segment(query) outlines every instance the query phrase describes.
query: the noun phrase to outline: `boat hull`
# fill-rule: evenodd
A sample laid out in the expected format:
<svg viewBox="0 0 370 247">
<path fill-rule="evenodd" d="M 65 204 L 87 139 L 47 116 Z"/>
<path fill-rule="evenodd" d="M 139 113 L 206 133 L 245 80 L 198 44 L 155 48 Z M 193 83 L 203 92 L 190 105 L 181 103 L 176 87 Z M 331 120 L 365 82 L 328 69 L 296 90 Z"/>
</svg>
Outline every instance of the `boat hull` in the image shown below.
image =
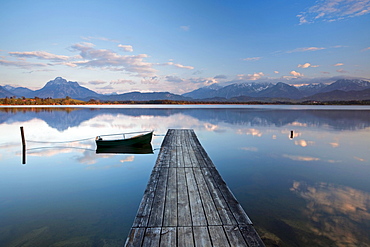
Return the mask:
<svg viewBox="0 0 370 247">
<path fill-rule="evenodd" d="M 136 136 L 131 138 L 115 140 L 101 140 L 97 139 L 96 142 L 98 148 L 103 147 L 111 147 L 124 145 L 129 146 L 138 146 L 151 143 L 153 132 L 149 132 L 149 133 Z"/>
</svg>

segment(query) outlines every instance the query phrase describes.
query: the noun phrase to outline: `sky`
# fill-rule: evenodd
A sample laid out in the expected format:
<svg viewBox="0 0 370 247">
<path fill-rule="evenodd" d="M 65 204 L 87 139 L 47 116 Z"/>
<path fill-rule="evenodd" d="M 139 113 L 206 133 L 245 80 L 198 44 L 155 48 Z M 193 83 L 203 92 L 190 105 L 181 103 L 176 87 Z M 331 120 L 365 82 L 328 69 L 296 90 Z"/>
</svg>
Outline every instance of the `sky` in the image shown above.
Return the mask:
<svg viewBox="0 0 370 247">
<path fill-rule="evenodd" d="M 243 82 L 283 82 L 293 85 L 300 85 L 309 83 L 328 82 L 340 77 L 352 77 L 370 79 L 370 0 L 321 0 L 317 1 L 269 0 L 189 0 L 185 1 L 163 0 L 65 0 L 61 1 L 39 0 L 0 0 L 0 84 L 40 89 L 49 81 L 61 76 L 69 81 L 77 81 L 80 85 L 100 93 L 122 93 L 135 91 L 148 92 L 169 92 L 180 94 L 215 83 L 223 86 Z"/>
</svg>

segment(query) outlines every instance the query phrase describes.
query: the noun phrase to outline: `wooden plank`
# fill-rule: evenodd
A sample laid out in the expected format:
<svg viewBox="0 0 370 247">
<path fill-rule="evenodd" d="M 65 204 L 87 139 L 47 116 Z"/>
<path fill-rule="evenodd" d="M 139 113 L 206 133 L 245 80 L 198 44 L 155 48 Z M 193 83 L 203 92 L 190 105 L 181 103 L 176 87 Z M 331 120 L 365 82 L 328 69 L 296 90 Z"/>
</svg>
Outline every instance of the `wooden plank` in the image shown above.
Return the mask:
<svg viewBox="0 0 370 247">
<path fill-rule="evenodd" d="M 265 246 L 263 242 L 256 231 L 252 225 L 242 225 L 244 226 L 239 226 L 241 232 L 245 240 L 248 244 L 248 246 L 253 247 L 257 247 L 261 246 L 263 247 Z"/>
<path fill-rule="evenodd" d="M 145 232 L 142 246 L 147 247 L 158 247 L 159 245 L 160 238 L 161 228 L 157 227 L 155 228 L 147 228 Z M 136 246 L 138 246 L 137 244 Z"/>
<path fill-rule="evenodd" d="M 145 228 L 131 228 L 130 232 L 124 246 L 126 247 L 130 247 L 141 246 L 142 241 L 143 241 L 145 230 Z"/>
<path fill-rule="evenodd" d="M 157 168 L 153 168 L 148 184 L 141 202 L 136 216 L 133 225 L 133 227 L 144 227 L 148 225 L 149 218 L 152 208 L 152 206 L 155 194 L 155 191 L 157 187 L 158 178 L 159 176 L 159 172 Z"/>
<path fill-rule="evenodd" d="M 176 143 L 178 138 L 178 136 L 173 130 L 171 133 L 171 143 L 169 145 L 169 155 L 170 153 L 169 162 L 169 167 L 177 167 L 178 165 L 177 156 L 178 158 L 178 152 Z"/>
<path fill-rule="evenodd" d="M 189 155 L 189 147 L 187 142 L 186 141 L 186 132 L 184 131 L 182 131 L 182 137 L 183 139 L 181 141 L 181 150 L 184 164 L 182 165 L 185 167 L 193 167 L 193 165 Z"/>
<path fill-rule="evenodd" d="M 212 247 L 212 243 L 210 237 L 207 227 L 193 227 L 193 231 L 194 237 L 195 246 L 204 247 Z"/>
<path fill-rule="evenodd" d="M 197 138 L 193 130 L 174 130 L 170 129 L 164 139 L 161 149 L 151 175 L 132 228 L 124 246 L 231 246 L 265 246 L 255 230 L 249 218 L 224 181 Z"/>
<path fill-rule="evenodd" d="M 212 246 L 216 247 L 217 246 L 222 247 L 226 247 L 230 246 L 230 245 L 227 238 L 223 228 L 222 226 L 208 226 L 209 231 L 212 243 Z"/>
<path fill-rule="evenodd" d="M 215 203 L 209 191 L 201 170 L 201 168 L 193 168 L 194 173 L 196 181 L 201 198 L 203 206 L 207 219 L 208 225 L 221 225 L 222 223 L 220 217 L 216 208 Z"/>
<path fill-rule="evenodd" d="M 192 221 L 193 226 L 202 226 L 207 225 L 207 222 L 202 203 L 201 199 L 195 179 L 192 168 L 184 168 L 185 172 L 188 189 L 190 206 Z"/>
<path fill-rule="evenodd" d="M 167 187 L 165 201 L 164 217 L 163 222 L 163 226 L 177 226 L 177 217 L 178 219 L 177 212 L 177 168 L 169 168 L 168 178 L 167 183 Z"/>
<path fill-rule="evenodd" d="M 177 241 L 178 247 L 193 247 L 194 245 L 194 240 L 193 231 L 192 227 L 179 227 L 177 228 L 178 234 Z"/>
<path fill-rule="evenodd" d="M 159 170 L 159 173 L 158 182 L 153 201 L 151 213 L 149 219 L 148 226 L 151 227 L 159 227 L 163 225 L 164 206 L 165 200 L 166 188 L 167 184 L 168 172 L 169 168 L 163 167 Z"/>
<path fill-rule="evenodd" d="M 213 199 L 217 211 L 221 219 L 223 225 L 236 225 L 237 223 L 227 203 L 224 198 L 222 193 L 219 189 L 214 180 L 208 168 L 202 168 L 201 170 L 208 187 Z"/>
<path fill-rule="evenodd" d="M 236 247 L 241 247 L 248 246 L 242 235 L 238 226 L 232 226 L 226 225 L 228 226 L 223 226 L 224 229 L 227 237 L 231 246 Z"/>
<path fill-rule="evenodd" d="M 252 224 L 251 220 L 249 218 L 243 209 L 230 190 L 218 172 L 216 168 L 209 168 L 209 170 L 215 182 L 218 186 L 223 195 L 223 196 L 226 201 L 238 224 L 241 225 Z"/>
<path fill-rule="evenodd" d="M 160 246 L 164 247 L 173 246 L 177 246 L 177 231 L 176 227 L 163 227 L 161 231 Z"/>
<path fill-rule="evenodd" d="M 190 206 L 188 190 L 185 173 L 185 168 L 177 168 L 177 182 L 178 192 L 177 196 L 178 198 L 178 202 L 177 206 L 178 208 L 178 226 L 192 226 L 192 221 L 191 217 Z"/>
</svg>

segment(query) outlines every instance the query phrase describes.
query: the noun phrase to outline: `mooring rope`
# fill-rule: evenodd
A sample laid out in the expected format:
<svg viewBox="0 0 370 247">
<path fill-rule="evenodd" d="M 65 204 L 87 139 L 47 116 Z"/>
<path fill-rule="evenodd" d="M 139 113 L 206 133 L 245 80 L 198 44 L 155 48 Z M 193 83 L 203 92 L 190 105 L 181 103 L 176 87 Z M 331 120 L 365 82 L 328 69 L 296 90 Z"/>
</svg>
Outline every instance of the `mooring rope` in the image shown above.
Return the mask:
<svg viewBox="0 0 370 247">
<path fill-rule="evenodd" d="M 29 151 L 41 149 L 55 149 L 53 148 L 57 149 L 59 148 L 68 149 L 77 149 L 84 150 L 93 151 L 97 151 L 94 149 L 82 148 L 78 147 L 74 147 L 58 146 L 55 146 L 51 147 L 45 147 L 31 148 L 26 150 Z"/>
<path fill-rule="evenodd" d="M 51 142 L 52 141 L 45 142 L 47 141 L 41 141 L 27 140 L 27 142 L 40 143 L 63 143 L 76 142 L 88 140 L 93 139 L 96 137 L 91 137 L 89 138 L 81 139 L 77 140 L 67 141 Z"/>
</svg>

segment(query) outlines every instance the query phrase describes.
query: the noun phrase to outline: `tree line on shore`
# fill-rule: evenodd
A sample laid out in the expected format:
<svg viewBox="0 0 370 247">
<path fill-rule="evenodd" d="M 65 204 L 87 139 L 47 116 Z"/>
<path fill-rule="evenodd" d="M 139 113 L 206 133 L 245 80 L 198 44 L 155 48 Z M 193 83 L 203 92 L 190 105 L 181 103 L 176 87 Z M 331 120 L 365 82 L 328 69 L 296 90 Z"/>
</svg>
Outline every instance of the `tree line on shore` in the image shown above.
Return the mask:
<svg viewBox="0 0 370 247">
<path fill-rule="evenodd" d="M 365 100 L 337 101 L 305 101 L 301 102 L 297 101 L 283 101 L 279 100 L 267 102 L 261 101 L 236 102 L 234 101 L 197 101 L 159 100 L 137 101 L 132 100 L 128 101 L 102 101 L 94 99 L 90 99 L 89 101 L 85 101 L 73 99 L 68 96 L 64 98 L 58 98 L 54 99 L 50 97 L 46 98 L 42 98 L 36 97 L 32 98 L 18 97 L 10 97 L 0 98 L 0 105 L 86 105 L 90 104 L 94 105 L 105 104 L 161 104 L 176 105 L 197 104 L 201 105 L 208 104 L 249 104 L 247 105 L 256 104 L 262 104 L 297 105 L 297 104 L 304 105 L 370 105 L 370 100 Z"/>
</svg>

